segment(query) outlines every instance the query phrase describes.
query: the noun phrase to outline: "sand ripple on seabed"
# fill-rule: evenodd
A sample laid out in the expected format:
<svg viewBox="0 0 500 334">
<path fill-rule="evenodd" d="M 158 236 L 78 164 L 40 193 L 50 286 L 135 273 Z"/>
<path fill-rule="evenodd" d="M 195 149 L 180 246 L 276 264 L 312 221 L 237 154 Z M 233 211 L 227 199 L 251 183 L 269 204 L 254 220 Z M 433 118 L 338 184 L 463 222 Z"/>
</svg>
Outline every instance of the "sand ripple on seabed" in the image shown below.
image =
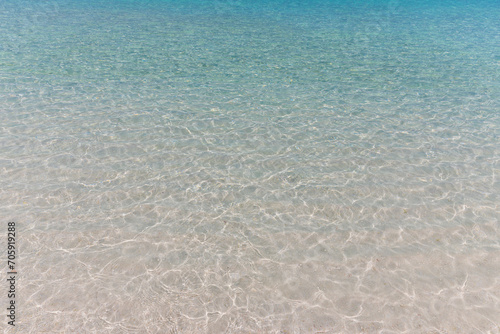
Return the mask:
<svg viewBox="0 0 500 334">
<path fill-rule="evenodd" d="M 18 287 L 23 293 L 23 303 L 20 309 L 19 329 L 26 333 L 76 333 L 91 332 L 114 333 L 166 333 L 170 332 L 187 333 L 328 333 L 371 332 L 454 333 L 498 332 L 500 301 L 500 252 L 497 247 L 487 247 L 476 241 L 489 239 L 479 226 L 439 229 L 366 231 L 338 231 L 334 233 L 302 232 L 270 232 L 263 229 L 250 230 L 244 224 L 227 222 L 226 228 L 218 233 L 166 233 L 154 228 L 140 234 L 114 229 L 69 232 L 23 231 L 23 268 Z"/>
</svg>

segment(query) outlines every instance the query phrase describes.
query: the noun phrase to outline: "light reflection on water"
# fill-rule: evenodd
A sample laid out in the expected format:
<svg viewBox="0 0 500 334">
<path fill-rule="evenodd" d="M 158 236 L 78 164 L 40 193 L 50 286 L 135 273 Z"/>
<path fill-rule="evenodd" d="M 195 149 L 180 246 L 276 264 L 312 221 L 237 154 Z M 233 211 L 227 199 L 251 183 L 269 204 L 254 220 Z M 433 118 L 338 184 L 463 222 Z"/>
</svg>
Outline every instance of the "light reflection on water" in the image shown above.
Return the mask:
<svg viewBox="0 0 500 334">
<path fill-rule="evenodd" d="M 219 333 L 408 332 L 498 332 L 499 286 L 498 166 L 499 106 L 498 27 L 494 22 L 500 11 L 494 3 L 418 5 L 389 2 L 312 2 L 305 5 L 264 2 L 257 3 L 85 2 L 52 1 L 36 4 L 18 1 L 0 5 L 0 127 L 0 200 L 2 220 L 16 220 L 20 234 L 19 329 L 27 333 L 56 332 Z"/>
</svg>

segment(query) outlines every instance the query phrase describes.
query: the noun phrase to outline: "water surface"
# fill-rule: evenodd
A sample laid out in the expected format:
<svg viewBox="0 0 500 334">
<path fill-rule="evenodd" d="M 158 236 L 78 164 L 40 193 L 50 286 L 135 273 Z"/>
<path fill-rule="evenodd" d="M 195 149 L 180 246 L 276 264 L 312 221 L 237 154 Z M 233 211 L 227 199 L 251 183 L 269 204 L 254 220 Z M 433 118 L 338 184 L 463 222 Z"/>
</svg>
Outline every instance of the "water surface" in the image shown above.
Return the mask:
<svg viewBox="0 0 500 334">
<path fill-rule="evenodd" d="M 18 333 L 479 333 L 499 333 L 500 317 L 499 137 L 500 133 L 500 7 L 496 1 L 183 1 L 18 1 L 0 2 L 0 216 L 3 221 L 17 221 L 19 238 Z"/>
</svg>

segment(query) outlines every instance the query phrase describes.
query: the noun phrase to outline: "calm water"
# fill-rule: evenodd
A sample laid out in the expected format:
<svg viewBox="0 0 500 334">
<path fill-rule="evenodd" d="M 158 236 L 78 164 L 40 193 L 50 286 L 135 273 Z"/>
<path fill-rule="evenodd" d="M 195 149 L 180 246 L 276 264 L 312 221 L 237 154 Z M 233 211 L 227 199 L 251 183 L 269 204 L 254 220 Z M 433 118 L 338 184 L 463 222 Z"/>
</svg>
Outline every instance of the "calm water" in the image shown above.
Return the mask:
<svg viewBox="0 0 500 334">
<path fill-rule="evenodd" d="M 18 333 L 500 333 L 500 146 L 500 4 L 496 1 L 249 1 L 132 1 L 14 0 L 0 1 L 0 220 L 18 222 Z M 11 333 L 3 319 L 0 327 Z M 2 292 L 4 311 L 8 301 Z"/>
</svg>

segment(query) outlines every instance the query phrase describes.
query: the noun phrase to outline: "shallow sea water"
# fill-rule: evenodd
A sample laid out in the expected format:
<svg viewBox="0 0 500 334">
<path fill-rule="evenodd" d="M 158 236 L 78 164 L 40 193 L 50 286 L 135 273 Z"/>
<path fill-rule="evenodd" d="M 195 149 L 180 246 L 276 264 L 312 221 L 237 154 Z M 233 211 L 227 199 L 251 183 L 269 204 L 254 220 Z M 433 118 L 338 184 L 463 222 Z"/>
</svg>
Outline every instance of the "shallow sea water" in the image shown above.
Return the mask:
<svg viewBox="0 0 500 334">
<path fill-rule="evenodd" d="M 18 222 L 18 333 L 500 333 L 500 148 L 500 4 L 495 1 L 179 1 L 0 1 L 0 220 Z M 0 325 L 6 333 L 13 332 L 3 319 Z"/>
</svg>

